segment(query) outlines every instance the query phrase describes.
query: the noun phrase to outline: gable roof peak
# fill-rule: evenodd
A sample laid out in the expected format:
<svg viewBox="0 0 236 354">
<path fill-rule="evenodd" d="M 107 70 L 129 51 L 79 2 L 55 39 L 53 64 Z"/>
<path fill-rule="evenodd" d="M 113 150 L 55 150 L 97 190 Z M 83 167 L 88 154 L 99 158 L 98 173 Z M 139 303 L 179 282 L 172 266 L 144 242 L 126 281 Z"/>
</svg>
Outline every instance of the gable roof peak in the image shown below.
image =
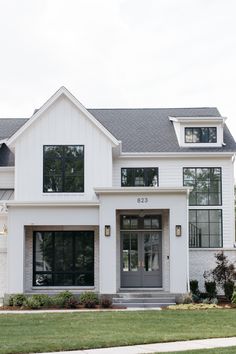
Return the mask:
<svg viewBox="0 0 236 354">
<path fill-rule="evenodd" d="M 40 109 L 35 110 L 33 114 L 27 122 L 17 131 L 10 137 L 7 143 L 8 146 L 14 146 L 15 142 L 22 133 L 32 125 L 34 121 L 40 117 L 49 107 L 63 95 L 64 95 L 84 114 L 110 141 L 115 145 L 113 146 L 118 146 L 120 143 L 105 127 L 81 104 L 75 96 L 71 94 L 69 90 L 66 87 L 62 86 L 39 108 Z"/>
</svg>

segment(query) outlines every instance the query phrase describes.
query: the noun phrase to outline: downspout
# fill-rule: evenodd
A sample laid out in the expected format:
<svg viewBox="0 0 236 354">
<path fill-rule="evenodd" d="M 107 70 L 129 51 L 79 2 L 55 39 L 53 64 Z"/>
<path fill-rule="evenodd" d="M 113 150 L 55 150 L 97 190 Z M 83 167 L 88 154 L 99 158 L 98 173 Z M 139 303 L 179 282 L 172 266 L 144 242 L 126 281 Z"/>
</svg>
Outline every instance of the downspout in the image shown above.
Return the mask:
<svg viewBox="0 0 236 354">
<path fill-rule="evenodd" d="M 187 286 L 187 292 L 190 292 L 190 286 L 189 269 L 189 207 L 188 209 L 189 202 L 189 198 L 190 190 L 188 189 L 186 197 L 187 201 L 187 223 L 186 227 L 187 233 L 187 268 L 186 266 L 187 270 L 187 280 L 186 278 Z"/>
</svg>

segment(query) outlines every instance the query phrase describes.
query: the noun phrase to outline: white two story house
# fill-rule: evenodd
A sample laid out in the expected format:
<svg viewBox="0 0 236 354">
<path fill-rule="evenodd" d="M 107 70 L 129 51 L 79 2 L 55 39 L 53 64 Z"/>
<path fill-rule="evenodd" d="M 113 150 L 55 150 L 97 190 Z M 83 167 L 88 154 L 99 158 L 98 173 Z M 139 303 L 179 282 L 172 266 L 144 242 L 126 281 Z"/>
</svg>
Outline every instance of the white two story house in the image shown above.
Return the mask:
<svg viewBox="0 0 236 354">
<path fill-rule="evenodd" d="M 214 253 L 223 249 L 232 261 L 236 261 L 234 222 L 234 178 L 233 167 L 236 144 L 225 123 L 225 119 L 216 108 L 136 109 L 87 109 L 63 86 L 39 109 L 28 119 L 0 119 L 0 295 L 16 293 L 48 293 L 66 289 L 78 292 L 90 289 L 101 294 L 116 294 L 122 291 L 154 290 L 172 294 L 183 294 L 189 290 L 189 279 L 197 279 L 203 286 L 203 272 L 214 266 Z"/>
</svg>

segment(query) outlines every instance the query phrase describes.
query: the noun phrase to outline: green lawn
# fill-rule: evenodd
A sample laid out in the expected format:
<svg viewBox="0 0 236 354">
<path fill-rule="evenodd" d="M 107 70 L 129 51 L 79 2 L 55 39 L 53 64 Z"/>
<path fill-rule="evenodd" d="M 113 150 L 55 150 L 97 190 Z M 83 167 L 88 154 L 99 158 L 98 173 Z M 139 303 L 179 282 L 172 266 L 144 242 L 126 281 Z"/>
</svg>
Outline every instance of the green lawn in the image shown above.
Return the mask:
<svg viewBox="0 0 236 354">
<path fill-rule="evenodd" d="M 146 343 L 161 342 L 193 339 L 236 336 L 236 310 L 222 309 L 218 310 L 180 311 L 150 311 L 128 312 L 112 312 L 68 313 L 40 314 L 0 315 L 0 353 L 26 353 L 93 348 Z"/>
<path fill-rule="evenodd" d="M 234 346 L 235 347 L 221 348 L 213 349 L 195 350 L 186 351 L 176 352 L 172 352 L 169 354 L 235 354 L 236 352 L 236 347 Z M 167 354 L 165 353 L 161 353 L 159 352 L 155 354 Z"/>
</svg>

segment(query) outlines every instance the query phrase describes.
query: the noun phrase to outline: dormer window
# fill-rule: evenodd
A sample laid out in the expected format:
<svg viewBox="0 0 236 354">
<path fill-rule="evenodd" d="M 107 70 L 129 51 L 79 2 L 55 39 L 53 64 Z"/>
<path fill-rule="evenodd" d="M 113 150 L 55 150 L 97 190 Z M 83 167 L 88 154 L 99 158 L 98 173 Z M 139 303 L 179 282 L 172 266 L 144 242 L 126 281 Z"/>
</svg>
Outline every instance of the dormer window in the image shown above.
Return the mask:
<svg viewBox="0 0 236 354">
<path fill-rule="evenodd" d="M 216 143 L 217 141 L 217 128 L 215 127 L 186 127 L 185 130 L 185 143 Z"/>
</svg>

